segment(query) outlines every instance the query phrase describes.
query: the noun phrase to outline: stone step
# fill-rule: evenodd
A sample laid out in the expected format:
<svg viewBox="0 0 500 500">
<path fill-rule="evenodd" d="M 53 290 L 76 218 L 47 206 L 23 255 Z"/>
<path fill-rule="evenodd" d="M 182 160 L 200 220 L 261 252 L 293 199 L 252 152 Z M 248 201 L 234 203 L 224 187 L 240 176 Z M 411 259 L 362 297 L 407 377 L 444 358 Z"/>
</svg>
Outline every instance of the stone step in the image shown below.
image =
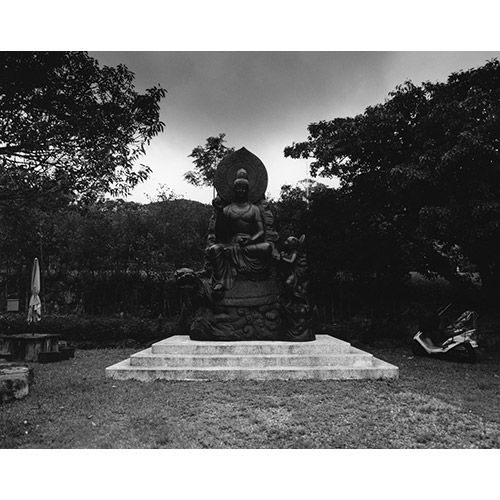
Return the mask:
<svg viewBox="0 0 500 500">
<path fill-rule="evenodd" d="M 301 367 L 332 366 L 370 366 L 375 358 L 371 355 L 366 353 L 356 354 L 344 354 L 308 355 L 278 355 L 274 354 L 258 355 L 177 355 L 153 354 L 150 348 L 130 356 L 130 366 L 137 367 L 159 367 L 163 366 L 192 368 L 205 367 L 243 367 L 247 368 L 256 367 L 262 368 L 267 367 Z"/>
<path fill-rule="evenodd" d="M 128 359 L 106 369 L 107 376 L 119 380 L 127 380 L 132 379 L 147 382 L 157 380 L 178 380 L 209 381 L 216 380 L 220 381 L 235 380 L 338 380 L 371 379 L 392 379 L 398 377 L 398 368 L 394 366 L 379 360 L 369 367 L 335 367 L 329 366 L 307 367 L 276 367 L 254 368 L 232 367 L 216 367 L 194 368 L 171 367 L 167 369 L 150 367 L 134 367 L 130 365 L 130 360 Z"/>
<path fill-rule="evenodd" d="M 315 341 L 298 343 L 290 342 L 261 341 L 245 342 L 209 342 L 193 341 L 186 337 L 176 336 L 157 343 L 150 348 L 134 354 L 128 359 L 106 368 L 107 377 L 123 380 L 130 379 L 149 381 L 160 379 L 169 380 L 285 380 L 289 379 L 322 380 L 398 378 L 398 368 L 352 346 L 348 343 L 327 335 L 318 335 Z"/>
<path fill-rule="evenodd" d="M 315 354 L 320 355 L 328 353 L 333 354 L 347 354 L 351 352 L 352 348 L 349 343 L 337 339 L 331 340 L 333 338 L 326 335 L 317 335 L 317 340 L 309 342 L 252 341 L 237 341 L 229 342 L 207 341 L 195 341 L 191 340 L 186 336 L 176 336 L 163 340 L 152 345 L 151 349 L 153 354 L 185 355 L 219 355 L 223 354 L 234 355 L 296 355 Z"/>
</svg>

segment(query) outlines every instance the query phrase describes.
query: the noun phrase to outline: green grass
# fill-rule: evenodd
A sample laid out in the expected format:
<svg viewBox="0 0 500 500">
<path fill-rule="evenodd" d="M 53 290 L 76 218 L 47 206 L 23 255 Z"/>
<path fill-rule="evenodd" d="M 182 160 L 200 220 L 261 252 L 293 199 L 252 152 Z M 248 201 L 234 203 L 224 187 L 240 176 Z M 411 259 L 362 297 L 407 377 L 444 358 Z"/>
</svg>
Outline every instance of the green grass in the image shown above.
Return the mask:
<svg viewBox="0 0 500 500">
<path fill-rule="evenodd" d="M 476 365 L 413 357 L 408 348 L 386 349 L 366 348 L 378 357 L 400 367 L 400 379 L 393 381 L 294 381 L 175 382 L 159 381 L 147 383 L 106 379 L 104 368 L 126 358 L 136 350 L 128 349 L 78 350 L 74 359 L 52 364 L 34 364 L 35 382 L 26 398 L 0 405 L 0 448 L 500 448 L 500 356 L 485 357 Z"/>
</svg>

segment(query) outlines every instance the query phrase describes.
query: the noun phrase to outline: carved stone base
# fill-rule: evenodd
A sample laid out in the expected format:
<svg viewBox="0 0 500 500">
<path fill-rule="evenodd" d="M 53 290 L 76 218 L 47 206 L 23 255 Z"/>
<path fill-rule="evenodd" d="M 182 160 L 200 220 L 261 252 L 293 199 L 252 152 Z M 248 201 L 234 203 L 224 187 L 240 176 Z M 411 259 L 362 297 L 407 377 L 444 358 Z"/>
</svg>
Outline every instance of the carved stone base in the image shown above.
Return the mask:
<svg viewBox="0 0 500 500">
<path fill-rule="evenodd" d="M 242 306 L 219 306 L 215 308 L 200 308 L 191 323 L 189 335 L 192 340 L 274 340 L 280 338 L 281 325 L 282 323 L 278 304 L 244 307 Z"/>
<path fill-rule="evenodd" d="M 268 305 L 243 307 L 221 306 L 214 308 L 203 307 L 198 310 L 189 327 L 189 335 L 192 340 L 220 340 L 228 341 L 259 340 L 304 341 L 314 340 L 315 336 L 308 324 L 293 322 L 290 316 L 278 303 Z"/>
<path fill-rule="evenodd" d="M 182 269 L 177 272 L 177 281 L 180 289 L 190 291 L 185 297 L 186 306 L 179 322 L 179 330 L 189 335 L 192 340 L 238 341 L 251 340 L 274 340 L 299 342 L 314 340 L 312 313 L 307 304 L 292 302 L 289 295 L 280 286 L 275 276 L 238 276 L 233 288 L 220 293 L 213 291 L 209 280 L 198 278 L 191 269 Z"/>
</svg>

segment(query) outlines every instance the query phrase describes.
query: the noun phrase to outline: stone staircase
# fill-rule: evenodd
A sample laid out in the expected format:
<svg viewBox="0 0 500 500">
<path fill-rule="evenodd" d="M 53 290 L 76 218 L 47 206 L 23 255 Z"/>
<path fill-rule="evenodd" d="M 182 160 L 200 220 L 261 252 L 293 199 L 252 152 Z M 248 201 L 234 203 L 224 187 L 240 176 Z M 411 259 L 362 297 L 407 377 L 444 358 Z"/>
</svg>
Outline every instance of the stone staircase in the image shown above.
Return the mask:
<svg viewBox="0 0 500 500">
<path fill-rule="evenodd" d="M 194 341 L 185 336 L 175 336 L 156 343 L 149 348 L 133 355 L 128 359 L 106 368 L 106 377 L 122 380 L 133 379 L 143 381 L 150 381 L 159 379 L 172 380 L 338 380 L 349 379 L 391 379 L 398 378 L 398 368 L 352 346 L 348 343 L 327 335 L 316 335 L 316 341 L 306 342 L 252 341 L 244 342 L 224 342 Z"/>
</svg>

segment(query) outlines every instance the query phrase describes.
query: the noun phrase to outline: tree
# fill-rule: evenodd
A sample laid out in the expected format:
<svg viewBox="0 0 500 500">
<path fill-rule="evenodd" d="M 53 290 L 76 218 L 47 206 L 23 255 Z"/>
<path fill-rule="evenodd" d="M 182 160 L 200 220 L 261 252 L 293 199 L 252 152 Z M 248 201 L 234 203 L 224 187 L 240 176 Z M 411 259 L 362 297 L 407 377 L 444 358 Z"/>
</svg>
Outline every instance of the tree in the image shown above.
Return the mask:
<svg viewBox="0 0 500 500">
<path fill-rule="evenodd" d="M 420 87 L 408 81 L 394 89 L 384 103 L 368 107 L 363 114 L 350 118 L 342 118 L 310 124 L 308 140 L 285 148 L 285 156 L 296 158 L 313 157 L 311 175 L 338 176 L 341 182 L 340 193 L 368 206 L 375 224 L 382 224 L 394 234 L 404 247 L 406 261 L 423 271 L 439 273 L 452 281 L 458 279 L 456 271 L 456 256 L 461 253 L 478 267 L 485 289 L 500 291 L 500 63 L 493 59 L 481 67 L 451 74 L 445 83 L 424 82 Z"/>
<path fill-rule="evenodd" d="M 281 187 L 280 196 L 277 202 L 274 203 L 274 209 L 276 220 L 276 226 L 282 240 L 290 236 L 300 237 L 300 235 L 308 232 L 309 214 L 309 207 L 310 199 L 319 193 L 324 191 L 328 188 L 323 184 L 309 179 L 305 179 L 300 181 L 294 186 L 286 184 Z"/>
<path fill-rule="evenodd" d="M 225 134 L 221 132 L 218 136 L 207 138 L 205 146 L 196 146 L 188 157 L 194 158 L 193 162 L 195 166 L 194 170 L 189 171 L 184 174 L 184 179 L 188 182 L 196 186 L 212 186 L 217 166 L 220 161 L 228 154 L 234 152 L 234 147 L 225 147 Z"/>
<path fill-rule="evenodd" d="M 114 195 L 126 195 L 136 185 L 147 178 L 150 172 L 149 167 L 137 163 L 151 139 L 163 130 L 164 124 L 160 120 L 159 103 L 167 92 L 160 86 L 147 89 L 143 95 L 136 92 L 133 85 L 134 75 L 123 65 L 101 68 L 97 61 L 84 52 L 3 52 L 0 59 L 0 109 L 0 203 L 29 199 L 62 193 L 73 199 L 95 199 L 106 193 Z"/>
<path fill-rule="evenodd" d="M 183 198 L 183 196 L 179 194 L 174 190 L 163 183 L 160 183 L 157 188 L 156 194 L 153 196 L 147 195 L 148 201 L 151 203 L 165 201 L 171 201 L 177 199 Z"/>
<path fill-rule="evenodd" d="M 92 204 L 63 206 L 52 204 L 51 198 L 39 206 L 27 204 L 6 204 L 0 213 L 0 303 L 7 293 L 18 293 L 23 301 L 28 288 L 33 258 L 38 256 L 41 266 L 44 303 L 65 307 L 66 294 L 74 306 L 83 297 L 86 311 L 98 311 L 104 304 L 108 310 L 120 311 L 117 307 L 121 300 L 135 304 L 128 309 L 136 311 L 140 302 L 145 309 L 158 310 L 158 303 L 163 303 L 163 310 L 169 306 L 164 302 L 166 290 L 175 291 L 169 284 L 175 269 L 188 266 L 199 271 L 204 266 L 207 228 L 213 207 L 195 201 L 180 199 L 168 199 L 146 204 L 127 202 L 120 199 L 98 201 Z"/>
</svg>

